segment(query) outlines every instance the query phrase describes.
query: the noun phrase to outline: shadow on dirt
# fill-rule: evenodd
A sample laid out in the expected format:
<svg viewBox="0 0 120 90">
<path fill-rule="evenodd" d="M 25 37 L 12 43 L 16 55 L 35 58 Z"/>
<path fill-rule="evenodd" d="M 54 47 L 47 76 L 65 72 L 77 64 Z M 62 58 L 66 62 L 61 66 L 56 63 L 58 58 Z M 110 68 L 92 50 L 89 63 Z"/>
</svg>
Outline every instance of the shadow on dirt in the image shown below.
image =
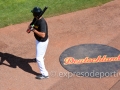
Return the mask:
<svg viewBox="0 0 120 90">
<path fill-rule="evenodd" d="M 32 70 L 31 65 L 30 67 L 29 63 L 33 63 L 37 61 L 34 59 L 26 59 L 19 57 L 16 56 L 8 53 L 4 53 L 0 52 L 0 65 L 4 65 L 12 68 L 16 68 L 17 66 L 26 72 L 36 75 L 40 74 Z M 4 63 L 4 61 L 7 61 L 9 64 Z"/>
</svg>

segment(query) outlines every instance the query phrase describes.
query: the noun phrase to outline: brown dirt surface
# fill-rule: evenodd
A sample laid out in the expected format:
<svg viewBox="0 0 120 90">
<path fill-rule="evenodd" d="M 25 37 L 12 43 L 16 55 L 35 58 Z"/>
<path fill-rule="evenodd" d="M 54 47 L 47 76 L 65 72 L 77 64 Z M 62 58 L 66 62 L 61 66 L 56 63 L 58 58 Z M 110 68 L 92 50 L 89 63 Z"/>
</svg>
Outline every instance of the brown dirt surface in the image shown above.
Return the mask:
<svg viewBox="0 0 120 90">
<path fill-rule="evenodd" d="M 0 62 L 1 60 L 0 69 L 0 90 L 110 90 L 108 89 L 115 90 L 120 90 L 120 87 L 114 88 L 116 84 L 120 79 L 120 76 L 115 77 L 97 78 L 91 78 L 72 76 L 74 77 L 68 78 L 68 76 L 66 76 L 70 73 L 62 67 L 59 62 L 59 57 L 64 50 L 72 46 L 76 45 L 93 43 L 98 44 L 103 44 L 111 46 L 119 50 L 120 50 L 120 0 L 114 0 L 112 1 L 101 6 L 100 6 L 79 11 L 52 17 L 45 19 L 48 23 L 49 29 L 49 38 L 50 40 L 48 48 L 46 53 L 45 60 L 46 67 L 49 72 L 50 76 L 50 78 L 49 79 L 39 80 L 35 79 L 35 74 L 36 76 L 39 72 L 39 71 L 37 63 L 31 61 L 35 58 L 35 39 L 33 35 L 33 33 L 27 34 L 26 31 L 27 27 L 30 22 L 8 26 L 0 29 Z M 63 74 L 61 77 L 61 73 Z"/>
</svg>

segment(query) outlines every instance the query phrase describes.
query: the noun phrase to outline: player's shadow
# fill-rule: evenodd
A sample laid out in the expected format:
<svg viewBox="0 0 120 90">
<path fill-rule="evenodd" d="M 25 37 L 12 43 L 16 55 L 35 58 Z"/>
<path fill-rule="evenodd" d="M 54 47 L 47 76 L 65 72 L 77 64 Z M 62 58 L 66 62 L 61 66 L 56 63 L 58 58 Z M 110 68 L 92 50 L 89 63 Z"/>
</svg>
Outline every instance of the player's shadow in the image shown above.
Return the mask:
<svg viewBox="0 0 120 90">
<path fill-rule="evenodd" d="M 13 55 L 8 53 L 4 53 L 0 52 L 0 65 L 4 65 L 12 68 L 16 68 L 17 66 L 26 72 L 36 75 L 40 74 L 32 70 L 31 65 L 30 67 L 29 63 L 37 62 L 36 61 L 35 59 L 26 59 Z M 3 62 L 7 61 L 8 63 L 7 64 Z"/>
</svg>

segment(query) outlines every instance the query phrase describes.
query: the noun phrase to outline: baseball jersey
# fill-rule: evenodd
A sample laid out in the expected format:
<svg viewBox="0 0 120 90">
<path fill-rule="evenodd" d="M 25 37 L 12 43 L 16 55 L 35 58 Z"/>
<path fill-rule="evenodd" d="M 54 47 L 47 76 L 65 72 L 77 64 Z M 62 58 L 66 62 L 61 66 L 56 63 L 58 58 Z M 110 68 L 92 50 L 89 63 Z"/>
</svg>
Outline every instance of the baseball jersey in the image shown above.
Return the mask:
<svg viewBox="0 0 120 90">
<path fill-rule="evenodd" d="M 43 38 L 34 33 L 34 36 L 38 41 L 43 42 L 47 40 L 48 38 L 48 27 L 47 23 L 44 18 L 39 19 L 41 20 L 37 20 L 37 21 L 35 20 L 37 19 L 35 18 L 34 18 L 30 25 L 31 25 L 35 22 L 36 21 L 37 22 L 35 24 L 34 25 L 34 29 L 35 29 L 40 32 L 44 32 L 45 33 L 45 37 Z"/>
</svg>

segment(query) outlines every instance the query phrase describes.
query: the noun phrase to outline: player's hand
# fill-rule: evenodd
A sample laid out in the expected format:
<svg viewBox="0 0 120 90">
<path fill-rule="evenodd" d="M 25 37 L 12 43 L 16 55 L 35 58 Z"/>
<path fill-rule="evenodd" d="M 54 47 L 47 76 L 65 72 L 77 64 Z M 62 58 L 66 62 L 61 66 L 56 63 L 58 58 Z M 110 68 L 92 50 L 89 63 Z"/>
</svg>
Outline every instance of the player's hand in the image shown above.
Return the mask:
<svg viewBox="0 0 120 90">
<path fill-rule="evenodd" d="M 29 33 L 32 31 L 29 29 L 27 29 L 26 32 Z"/>
<path fill-rule="evenodd" d="M 34 27 L 33 26 L 29 26 L 27 30 L 25 31 L 28 33 L 29 33 L 34 30 Z"/>
</svg>

